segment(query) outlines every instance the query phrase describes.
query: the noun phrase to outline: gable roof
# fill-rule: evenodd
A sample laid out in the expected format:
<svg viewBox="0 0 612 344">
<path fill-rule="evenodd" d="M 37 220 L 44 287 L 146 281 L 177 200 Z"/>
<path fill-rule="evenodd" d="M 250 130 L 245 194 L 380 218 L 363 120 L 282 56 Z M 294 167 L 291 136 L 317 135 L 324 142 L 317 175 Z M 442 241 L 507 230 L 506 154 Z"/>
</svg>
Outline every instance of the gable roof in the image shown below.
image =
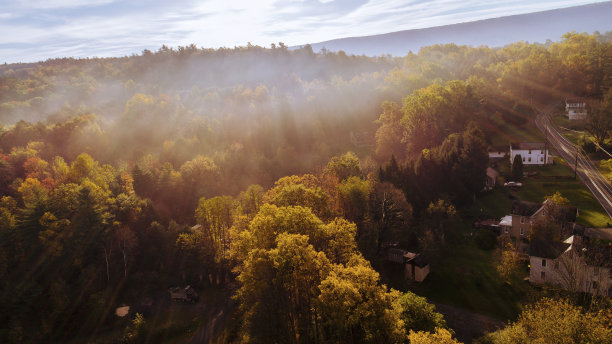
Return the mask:
<svg viewBox="0 0 612 344">
<path fill-rule="evenodd" d="M 529 256 L 531 256 L 549 259 L 555 259 L 557 258 L 568 249 L 572 245 L 569 243 L 549 241 L 538 239 L 533 239 L 530 244 L 529 251 Z"/>
<path fill-rule="evenodd" d="M 542 150 L 547 149 L 547 147 L 546 143 L 542 142 L 533 143 L 527 142 L 521 142 L 519 143 L 510 143 L 511 149 L 520 150 Z"/>
<path fill-rule="evenodd" d="M 539 212 L 547 206 L 553 209 L 556 209 L 558 217 L 554 220 L 561 222 L 567 223 L 568 222 L 575 223 L 578 215 L 578 208 L 573 206 L 557 205 L 549 199 L 546 199 L 542 205 L 542 207 L 535 213 Z"/>
<path fill-rule="evenodd" d="M 417 254 L 409 252 L 404 255 L 405 261 L 407 263 L 412 263 L 417 266 L 421 268 L 425 267 L 429 264 L 428 259 L 422 254 Z"/>
<path fill-rule="evenodd" d="M 523 202 L 516 200 L 512 201 L 511 214 L 515 215 L 526 216 L 531 216 L 534 214 L 541 208 L 542 204 L 533 202 Z"/>
<path fill-rule="evenodd" d="M 499 173 L 494 169 L 490 167 L 487 167 L 486 172 L 487 176 L 491 178 L 497 178 L 499 175 Z"/>
<path fill-rule="evenodd" d="M 565 206 L 561 208 L 562 220 L 566 222 L 576 222 L 576 220 L 578 213 L 578 208 L 573 206 Z"/>
</svg>

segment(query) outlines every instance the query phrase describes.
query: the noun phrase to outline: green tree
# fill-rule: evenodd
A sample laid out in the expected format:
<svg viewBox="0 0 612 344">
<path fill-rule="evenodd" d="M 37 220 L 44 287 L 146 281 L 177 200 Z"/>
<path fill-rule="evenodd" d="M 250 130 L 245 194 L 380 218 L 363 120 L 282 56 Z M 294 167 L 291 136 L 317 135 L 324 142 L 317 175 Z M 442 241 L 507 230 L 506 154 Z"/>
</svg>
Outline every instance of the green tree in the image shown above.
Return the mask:
<svg viewBox="0 0 612 344">
<path fill-rule="evenodd" d="M 516 274 L 518 266 L 518 255 L 515 249 L 511 243 L 507 243 L 505 247 L 501 251 L 501 259 L 499 263 L 496 268 L 502 279 L 508 283 L 510 283 L 513 276 Z"/>
<path fill-rule="evenodd" d="M 612 330 L 606 322 L 605 317 L 601 314 L 586 312 L 580 307 L 572 305 L 566 300 L 556 300 L 546 298 L 535 304 L 528 306 L 520 315 L 518 320 L 503 329 L 486 336 L 485 341 L 492 344 L 525 343 L 609 343 L 612 336 Z"/>
<path fill-rule="evenodd" d="M 198 200 L 202 197 L 209 197 L 216 189 L 217 180 L 219 175 L 219 169 L 212 159 L 199 155 L 193 159 L 184 163 L 180 168 L 180 173 L 184 182 L 182 191 L 184 211 L 191 214 L 197 206 Z"/>
<path fill-rule="evenodd" d="M 523 176 L 523 160 L 520 154 L 518 154 L 514 157 L 513 161 L 512 166 L 511 172 L 512 170 L 512 177 L 516 180 L 522 180 Z"/>
<path fill-rule="evenodd" d="M 308 242 L 308 237 L 298 234 L 280 233 L 276 239 L 276 247 L 269 250 L 261 249 L 254 249 L 244 263 L 244 269 L 237 278 L 241 285 L 237 292 L 236 297 L 240 304 L 240 308 L 244 315 L 243 328 L 252 342 L 258 342 L 283 341 L 289 339 L 296 342 L 301 342 L 313 337 L 314 327 L 312 320 L 314 315 L 313 302 L 317 294 L 317 287 L 329 268 L 329 264 L 324 254 L 316 251 Z"/>
<path fill-rule="evenodd" d="M 406 333 L 413 331 L 419 331 L 434 332 L 437 328 L 448 329 L 446 322 L 442 314 L 436 312 L 434 305 L 427 302 L 426 298 L 418 296 L 412 292 L 408 292 L 399 297 L 398 301 L 401 311 L 401 319 L 403 322 Z"/>
<path fill-rule="evenodd" d="M 259 185 L 254 184 L 249 186 L 246 190 L 240 193 L 238 197 L 242 210 L 245 214 L 252 217 L 258 212 L 262 204 L 262 200 L 264 195 L 264 189 Z"/>
<path fill-rule="evenodd" d="M 123 344 L 132 344 L 143 343 L 146 341 L 146 337 L 148 330 L 148 325 L 144 317 L 141 313 L 136 313 L 129 326 L 125 330 L 124 334 L 120 341 Z"/>
<path fill-rule="evenodd" d="M 363 174 L 360 165 L 359 159 L 353 152 L 348 152 L 341 156 L 336 156 L 331 159 L 325 168 L 325 172 L 333 175 L 337 177 L 341 182 L 350 177 L 359 177 Z"/>
<path fill-rule="evenodd" d="M 418 332 L 410 331 L 408 338 L 410 344 L 460 344 L 462 343 L 452 338 L 452 334 L 448 330 L 441 328 L 437 328 L 434 333 L 420 331 Z"/>
<path fill-rule="evenodd" d="M 17 191 L 21 194 L 24 205 L 29 208 L 32 208 L 47 201 L 48 195 L 48 190 L 42 186 L 39 180 L 35 178 L 28 178 L 22 182 Z"/>
<path fill-rule="evenodd" d="M 400 123 L 402 116 L 401 108 L 397 103 L 386 101 L 381 106 L 383 111 L 376 123 L 380 124 L 380 126 L 376 132 L 376 154 L 380 160 L 384 161 L 388 159 L 392 156 L 396 157 L 403 162 L 406 151 L 406 146 L 402 143 L 403 135 L 403 129 Z"/>
<path fill-rule="evenodd" d="M 388 292 L 386 286 L 379 284 L 379 275 L 363 257 L 355 255 L 346 265 L 335 265 L 327 277 L 321 282 L 318 300 L 324 331 L 331 342 L 350 342 L 361 341 L 367 343 L 394 342 L 401 342 L 406 337 L 400 316 L 400 308 L 395 301 L 399 296 L 399 292 L 392 290 Z"/>
<path fill-rule="evenodd" d="M 362 179 L 356 176 L 348 178 L 339 185 L 339 190 L 341 206 L 346 218 L 354 222 L 359 223 L 366 217 L 368 210 L 368 206 L 372 189 L 371 183 L 367 180 Z"/>
<path fill-rule="evenodd" d="M 593 137 L 596 147 L 597 152 L 600 147 L 610 136 L 610 132 L 612 129 L 612 88 L 604 97 L 603 101 L 590 101 L 588 104 L 588 115 L 586 121 L 586 129 Z"/>
<path fill-rule="evenodd" d="M 229 229 L 232 227 L 236 210 L 238 206 L 236 201 L 230 196 L 217 196 L 209 199 L 201 198 L 195 212 L 196 221 L 201 227 L 200 229 L 204 235 L 205 246 L 213 257 L 216 267 L 223 277 L 229 257 L 229 248 L 230 244 Z"/>
<path fill-rule="evenodd" d="M 380 249 L 383 242 L 388 241 L 397 240 L 409 225 L 412 218 L 412 206 L 406 200 L 405 196 L 402 191 L 396 188 L 390 183 L 384 182 L 375 184 L 373 193 L 371 211 L 373 220 L 376 224 L 378 229 L 376 239 L 377 249 L 377 253 L 380 253 Z"/>
</svg>

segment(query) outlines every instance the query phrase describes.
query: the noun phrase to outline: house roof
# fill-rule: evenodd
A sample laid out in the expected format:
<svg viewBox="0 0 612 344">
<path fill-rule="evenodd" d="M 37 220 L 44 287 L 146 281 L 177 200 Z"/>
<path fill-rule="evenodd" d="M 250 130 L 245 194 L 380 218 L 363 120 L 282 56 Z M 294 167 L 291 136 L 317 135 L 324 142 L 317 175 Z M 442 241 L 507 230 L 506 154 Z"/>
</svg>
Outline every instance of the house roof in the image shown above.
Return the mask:
<svg viewBox="0 0 612 344">
<path fill-rule="evenodd" d="M 563 220 L 566 222 L 575 222 L 578 214 L 578 208 L 573 206 L 566 206 L 561 208 L 561 214 L 562 212 Z"/>
<path fill-rule="evenodd" d="M 590 266 L 595 266 L 612 268 L 612 243 L 600 242 L 597 241 L 593 242 L 589 240 L 574 240 L 572 243 L 572 250 L 583 258 L 586 264 Z"/>
<path fill-rule="evenodd" d="M 511 213 L 511 214 L 515 215 L 526 216 L 531 216 L 534 214 L 541 208 L 542 204 L 533 202 L 523 202 L 515 200 L 512 202 Z"/>
<path fill-rule="evenodd" d="M 417 266 L 421 268 L 425 267 L 429 264 L 428 259 L 422 254 L 417 254 L 409 252 L 404 256 L 405 258 L 407 263 L 413 263 Z"/>
<path fill-rule="evenodd" d="M 558 212 L 558 214 L 560 218 L 556 219 L 560 222 L 571 222 L 575 223 L 578 215 L 578 208 L 573 206 L 564 206 L 560 205 L 562 206 L 557 206 Z M 555 203 L 548 199 L 541 205 L 545 206 L 550 204 L 551 208 L 556 206 Z"/>
<path fill-rule="evenodd" d="M 498 175 L 499 177 L 499 173 L 494 169 L 490 167 L 487 167 L 486 172 L 487 176 L 491 178 L 497 178 Z"/>
<path fill-rule="evenodd" d="M 397 255 L 404 256 L 406 253 L 406 251 L 398 248 L 388 248 L 388 253 L 393 255 Z"/>
<path fill-rule="evenodd" d="M 547 143 L 541 142 L 533 143 L 525 142 L 521 142 L 519 143 L 510 143 L 511 149 L 526 150 L 542 150 L 547 149 L 546 144 Z"/>
<path fill-rule="evenodd" d="M 542 240 L 538 239 L 533 239 L 530 244 L 529 251 L 529 256 L 533 256 L 542 258 L 553 259 L 557 258 L 569 248 L 572 245 L 568 243 Z"/>
<path fill-rule="evenodd" d="M 501 226 L 512 226 L 512 216 L 508 215 L 502 218 L 499 224 Z"/>
</svg>

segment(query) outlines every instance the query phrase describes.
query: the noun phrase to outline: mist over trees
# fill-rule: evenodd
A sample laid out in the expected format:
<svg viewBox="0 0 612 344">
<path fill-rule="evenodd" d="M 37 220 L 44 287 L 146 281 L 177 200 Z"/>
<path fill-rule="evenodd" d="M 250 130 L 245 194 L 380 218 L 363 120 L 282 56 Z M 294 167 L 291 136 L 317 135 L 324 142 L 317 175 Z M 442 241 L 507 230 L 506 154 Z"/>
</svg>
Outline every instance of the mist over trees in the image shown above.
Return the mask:
<svg viewBox="0 0 612 344">
<path fill-rule="evenodd" d="M 352 56 L 305 48 L 290 50 L 283 43 L 266 48 L 251 45 L 229 49 L 200 49 L 194 46 L 161 49 L 127 57 L 99 59 L 56 59 L 38 63 L 0 65 L 0 342 L 63 341 L 89 337 L 112 326 L 112 309 L 123 300 L 153 294 L 175 284 L 234 288 L 239 325 L 230 333 L 235 341 L 354 342 L 455 342 L 443 319 L 423 298 L 388 288 L 375 268 L 384 242 L 396 241 L 426 253 L 434 260 L 456 236 L 453 226 L 459 207 L 471 204 L 483 187 L 489 147 L 499 121 L 521 127 L 533 118 L 530 103 L 581 95 L 609 102 L 612 65 L 610 35 L 569 33 L 558 42 L 541 45 L 520 42 L 498 49 L 449 45 L 427 47 L 403 58 Z M 161 340 L 150 327 L 141 337 L 150 342 Z M 145 329 L 142 318 L 128 327 Z M 490 337 L 500 343 L 510 331 Z"/>
</svg>

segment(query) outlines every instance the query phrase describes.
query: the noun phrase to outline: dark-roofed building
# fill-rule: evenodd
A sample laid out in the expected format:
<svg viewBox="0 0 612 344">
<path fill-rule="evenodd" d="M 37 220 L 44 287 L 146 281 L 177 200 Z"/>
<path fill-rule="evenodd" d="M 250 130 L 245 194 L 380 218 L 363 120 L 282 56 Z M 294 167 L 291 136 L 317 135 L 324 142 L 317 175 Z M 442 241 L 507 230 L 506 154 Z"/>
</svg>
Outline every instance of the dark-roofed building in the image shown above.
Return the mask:
<svg viewBox="0 0 612 344">
<path fill-rule="evenodd" d="M 510 215 L 512 219 L 511 222 L 511 226 L 504 227 L 504 234 L 507 234 L 516 239 L 524 238 L 528 238 L 531 233 L 532 224 L 536 222 L 532 218 L 542 207 L 542 203 L 528 202 L 523 202 L 515 200 L 512 204 Z M 520 245 L 517 241 L 514 246 L 518 248 Z"/>
<path fill-rule="evenodd" d="M 572 245 L 570 243 L 551 241 L 542 240 L 538 239 L 533 239 L 531 243 L 529 251 L 529 255 L 544 259 L 556 259 Z"/>
<path fill-rule="evenodd" d="M 553 160 L 550 154 L 546 143 L 510 143 L 510 163 L 513 164 L 514 160 L 517 155 L 520 155 L 522 159 L 523 165 L 541 165 L 552 164 Z"/>
<path fill-rule="evenodd" d="M 385 260 L 395 263 L 404 265 L 404 274 L 406 278 L 419 282 L 423 281 L 429 273 L 430 269 L 428 259 L 423 254 L 410 252 L 402 249 L 397 248 L 397 244 L 385 244 L 384 254 Z"/>
<path fill-rule="evenodd" d="M 532 284 L 548 284 L 555 285 L 570 291 L 590 293 L 596 295 L 603 295 L 612 296 L 612 246 L 610 242 L 592 241 L 577 235 L 572 235 L 563 242 L 555 242 L 533 239 L 529 248 L 530 263 L 530 272 L 529 279 Z"/>
<path fill-rule="evenodd" d="M 527 237 L 531 235 L 533 226 L 538 222 L 546 224 L 553 222 L 560 226 L 560 236 L 566 237 L 571 234 L 572 229 L 578 215 L 578 211 L 577 207 L 569 206 L 558 206 L 548 199 L 544 203 L 524 202 L 514 200 L 512 204 L 511 211 L 512 221 L 512 225 L 508 234 L 515 237 Z"/>
<path fill-rule="evenodd" d="M 551 284 L 559 284 L 559 275 L 558 277 L 559 263 L 557 260 L 562 254 L 569 250 L 571 244 L 562 242 L 554 242 L 535 239 L 531 241 L 529 250 L 530 264 L 530 272 L 529 279 L 531 283 L 538 284 L 550 283 Z"/>
</svg>

